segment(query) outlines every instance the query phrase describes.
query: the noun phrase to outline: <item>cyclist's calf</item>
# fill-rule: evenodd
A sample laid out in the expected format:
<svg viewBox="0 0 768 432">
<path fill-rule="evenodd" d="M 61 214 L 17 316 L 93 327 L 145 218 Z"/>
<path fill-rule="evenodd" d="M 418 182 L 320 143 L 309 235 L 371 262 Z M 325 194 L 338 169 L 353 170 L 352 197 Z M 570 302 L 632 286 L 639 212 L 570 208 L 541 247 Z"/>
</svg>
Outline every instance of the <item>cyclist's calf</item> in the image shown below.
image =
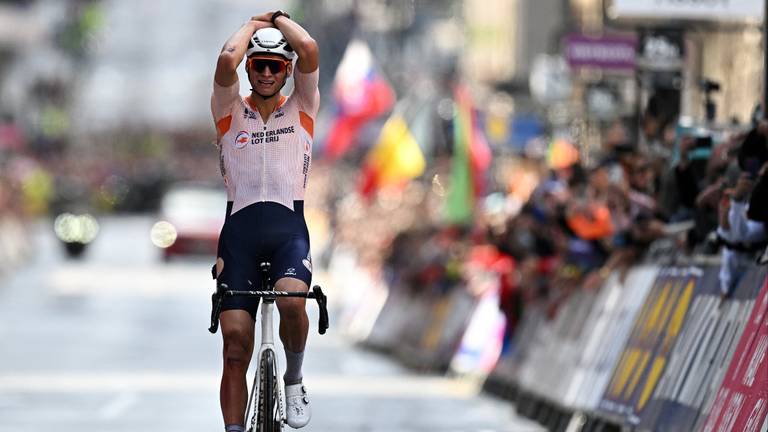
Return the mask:
<svg viewBox="0 0 768 432">
<path fill-rule="evenodd" d="M 279 333 L 284 346 L 289 351 L 295 353 L 302 353 L 305 347 L 309 325 L 305 306 L 306 302 L 306 298 L 280 298 L 276 301 L 280 316 L 280 326 Z M 282 278 L 277 283 L 275 287 L 275 291 L 300 292 L 306 292 L 308 289 L 307 285 L 301 280 L 290 278 Z"/>
</svg>

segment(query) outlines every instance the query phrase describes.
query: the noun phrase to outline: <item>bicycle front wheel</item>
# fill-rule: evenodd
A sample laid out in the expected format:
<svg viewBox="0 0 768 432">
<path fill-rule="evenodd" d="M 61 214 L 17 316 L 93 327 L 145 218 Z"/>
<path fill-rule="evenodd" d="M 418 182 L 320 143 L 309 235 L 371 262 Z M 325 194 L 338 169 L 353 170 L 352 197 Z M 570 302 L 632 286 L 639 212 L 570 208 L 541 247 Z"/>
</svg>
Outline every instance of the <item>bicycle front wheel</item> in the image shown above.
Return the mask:
<svg viewBox="0 0 768 432">
<path fill-rule="evenodd" d="M 261 432 L 278 432 L 283 430 L 282 425 L 282 417 L 280 408 L 279 393 L 277 375 L 277 366 L 275 356 L 273 350 L 267 350 L 263 352 L 260 362 L 261 376 L 260 406 L 259 415 L 259 428 Z"/>
</svg>

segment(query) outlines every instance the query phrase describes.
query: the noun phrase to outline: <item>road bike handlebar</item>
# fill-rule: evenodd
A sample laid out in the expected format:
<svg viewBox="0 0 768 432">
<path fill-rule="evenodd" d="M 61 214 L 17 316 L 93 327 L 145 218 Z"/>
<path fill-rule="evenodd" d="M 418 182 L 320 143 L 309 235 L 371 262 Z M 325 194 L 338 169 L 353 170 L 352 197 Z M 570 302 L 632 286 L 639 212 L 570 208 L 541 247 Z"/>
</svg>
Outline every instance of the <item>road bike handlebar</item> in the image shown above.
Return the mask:
<svg viewBox="0 0 768 432">
<path fill-rule="evenodd" d="M 216 333 L 219 325 L 219 317 L 221 310 L 223 299 L 227 297 L 241 296 L 262 298 L 274 300 L 280 297 L 286 297 L 316 299 L 318 305 L 320 314 L 318 328 L 320 335 L 325 334 L 329 326 L 329 320 L 327 308 L 327 299 L 320 286 L 314 285 L 311 292 L 292 292 L 268 290 L 262 291 L 249 291 L 229 290 L 227 284 L 220 284 L 216 292 L 212 296 L 212 304 L 211 325 L 208 330 L 212 333 Z"/>
</svg>

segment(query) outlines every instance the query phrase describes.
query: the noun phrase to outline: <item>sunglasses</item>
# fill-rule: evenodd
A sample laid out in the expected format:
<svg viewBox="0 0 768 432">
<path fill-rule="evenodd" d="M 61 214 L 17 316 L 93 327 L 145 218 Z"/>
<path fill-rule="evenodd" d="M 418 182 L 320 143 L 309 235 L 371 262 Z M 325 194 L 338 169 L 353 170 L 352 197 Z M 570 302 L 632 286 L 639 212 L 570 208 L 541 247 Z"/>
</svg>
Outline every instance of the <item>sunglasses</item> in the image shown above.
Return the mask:
<svg viewBox="0 0 768 432">
<path fill-rule="evenodd" d="M 280 73 L 285 71 L 289 62 L 281 60 L 275 59 L 253 58 L 247 60 L 247 66 L 251 69 L 258 73 L 264 72 L 265 68 L 269 68 L 270 72 L 274 74 Z"/>
</svg>

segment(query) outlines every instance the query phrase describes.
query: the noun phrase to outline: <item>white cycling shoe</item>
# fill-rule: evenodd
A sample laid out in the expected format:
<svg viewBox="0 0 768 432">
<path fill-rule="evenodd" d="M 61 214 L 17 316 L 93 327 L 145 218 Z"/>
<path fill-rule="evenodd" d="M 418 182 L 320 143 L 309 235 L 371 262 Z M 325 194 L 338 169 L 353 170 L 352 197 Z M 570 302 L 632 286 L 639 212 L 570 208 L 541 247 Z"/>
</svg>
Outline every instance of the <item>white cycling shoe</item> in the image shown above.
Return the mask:
<svg viewBox="0 0 768 432">
<path fill-rule="evenodd" d="M 286 386 L 285 390 L 287 410 L 287 424 L 294 429 L 298 429 L 304 427 L 309 423 L 311 416 L 311 407 L 309 398 L 305 386 L 301 383 Z"/>
</svg>

